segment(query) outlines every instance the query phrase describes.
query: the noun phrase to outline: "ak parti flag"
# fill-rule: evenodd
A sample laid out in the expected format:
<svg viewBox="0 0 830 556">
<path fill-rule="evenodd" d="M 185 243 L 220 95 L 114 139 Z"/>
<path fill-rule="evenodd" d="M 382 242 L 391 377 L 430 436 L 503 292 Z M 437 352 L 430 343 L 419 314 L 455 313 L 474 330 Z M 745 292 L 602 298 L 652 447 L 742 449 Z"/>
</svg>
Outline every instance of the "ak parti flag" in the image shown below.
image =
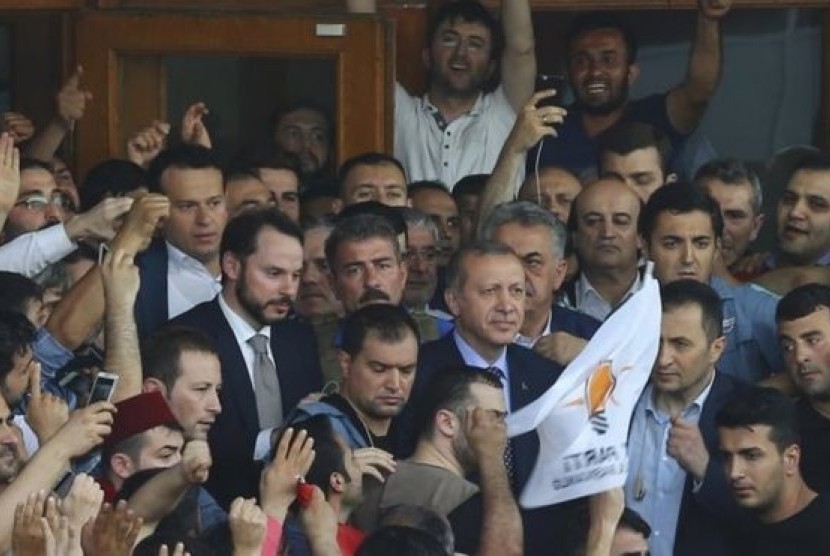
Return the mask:
<svg viewBox="0 0 830 556">
<path fill-rule="evenodd" d="M 579 356 L 567 367 L 554 385 L 537 400 L 508 417 L 508 434 L 514 437 L 536 428 L 540 441 L 539 457 L 518 502 L 524 507 L 531 508 L 550 505 L 608 490 L 623 485 L 626 479 L 628 458 L 626 448 L 630 420 L 637 401 L 649 378 L 659 347 L 661 308 L 659 285 L 651 274 L 652 266 L 651 262 L 643 275 L 643 286 L 605 321 Z"/>
</svg>

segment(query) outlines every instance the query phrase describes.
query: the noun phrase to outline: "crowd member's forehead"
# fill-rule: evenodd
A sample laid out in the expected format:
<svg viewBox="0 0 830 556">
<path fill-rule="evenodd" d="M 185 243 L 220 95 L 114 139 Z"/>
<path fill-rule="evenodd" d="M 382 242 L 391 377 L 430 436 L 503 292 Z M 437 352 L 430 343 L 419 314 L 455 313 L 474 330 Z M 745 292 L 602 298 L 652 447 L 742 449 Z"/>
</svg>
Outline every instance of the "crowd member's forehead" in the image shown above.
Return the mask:
<svg viewBox="0 0 830 556">
<path fill-rule="evenodd" d="M 627 206 L 635 216 L 640 213 L 641 202 L 638 196 L 623 182 L 617 179 L 609 178 L 603 178 L 584 187 L 575 200 L 572 214 L 581 215 L 590 211 L 596 210 L 597 204 L 611 201 L 618 207 Z"/>
</svg>

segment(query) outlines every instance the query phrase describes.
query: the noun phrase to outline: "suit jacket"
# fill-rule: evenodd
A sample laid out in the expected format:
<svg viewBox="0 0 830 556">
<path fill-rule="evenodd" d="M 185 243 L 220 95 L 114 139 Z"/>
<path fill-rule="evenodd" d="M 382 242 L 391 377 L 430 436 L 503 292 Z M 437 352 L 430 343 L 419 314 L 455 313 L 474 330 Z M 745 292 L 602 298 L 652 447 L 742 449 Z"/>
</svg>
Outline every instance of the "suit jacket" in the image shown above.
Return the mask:
<svg viewBox="0 0 830 556">
<path fill-rule="evenodd" d="M 134 313 L 138 331 L 139 339 L 145 339 L 168 321 L 168 298 L 167 285 L 168 263 L 166 244 L 164 240 L 155 240 L 146 251 L 137 257 L 136 263 L 139 269 L 140 285 L 135 305 Z"/>
<path fill-rule="evenodd" d="M 174 324 L 186 325 L 202 330 L 212 338 L 221 362 L 223 384 L 221 394 L 222 410 L 208 436 L 214 463 L 206 487 L 221 505 L 227 509 L 236 496 L 258 497 L 259 476 L 262 465 L 253 459 L 256 438 L 260 430 L 254 392 L 241 350 L 217 300 L 217 299 L 196 306 L 173 320 Z M 283 409 L 286 415 L 305 395 L 322 389 L 322 378 L 315 337 L 312 328 L 302 321 L 289 319 L 271 325 L 271 345 L 280 385 Z"/>
<path fill-rule="evenodd" d="M 559 377 L 564 368 L 526 348 L 511 343 L 507 348 L 507 361 L 510 386 L 510 408 L 514 411 L 526 406 L 544 393 Z M 539 554 L 556 554 L 556 547 L 562 545 L 561 541 L 569 522 L 564 506 L 560 505 L 532 510 L 521 509 L 525 539 L 525 553 L 529 556 Z M 441 338 L 421 346 L 415 383 L 409 405 L 418 405 L 418 399 L 430 377 L 445 368 L 455 365 L 463 365 L 464 361 L 456 345 L 453 334 L 448 334 Z M 536 432 L 532 431 L 512 439 L 514 462 L 514 486 L 517 496 L 525 485 L 534 466 L 539 452 L 539 440 Z"/>
<path fill-rule="evenodd" d="M 746 386 L 723 372 L 716 372 L 710 392 L 703 405 L 698 425 L 710 457 L 703 482 L 698 491 L 694 492 L 694 481 L 691 475 L 687 475 L 678 518 L 674 549 L 675 556 L 694 556 L 704 554 L 711 556 L 735 554 L 735 532 L 744 526 L 746 518 L 734 501 L 718 450 L 718 439 L 715 416 L 735 391 Z"/>
</svg>

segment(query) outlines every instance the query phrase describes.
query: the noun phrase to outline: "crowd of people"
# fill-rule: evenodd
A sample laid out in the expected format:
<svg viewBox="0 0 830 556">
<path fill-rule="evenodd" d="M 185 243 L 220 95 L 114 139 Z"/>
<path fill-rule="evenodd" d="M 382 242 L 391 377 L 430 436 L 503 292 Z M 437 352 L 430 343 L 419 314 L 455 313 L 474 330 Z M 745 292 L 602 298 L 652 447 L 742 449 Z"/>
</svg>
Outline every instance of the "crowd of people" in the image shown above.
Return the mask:
<svg viewBox="0 0 830 556">
<path fill-rule="evenodd" d="M 535 91 L 536 65 L 529 0 L 502 0 L 498 19 L 476 0 L 456 0 L 438 9 L 428 27 L 424 57 L 430 80 L 422 97 L 395 87 L 395 153 L 362 153 L 335 167 L 332 119 L 325 109 L 305 101 L 279 111 L 270 140 L 221 162 L 212 148 L 203 102 L 188 107 L 173 138 L 169 122 L 155 121 L 129 138 L 126 159 L 103 160 L 78 181 L 56 153 L 91 101 L 80 69 L 62 85 L 53 120 L 38 132 L 23 114 L 6 113 L 0 144 L 0 524 L 0 553 L 25 555 L 442 555 L 509 556 L 830 555 L 830 157 L 816 150 L 803 152 L 792 165 L 775 213 L 776 244 L 763 253 L 752 246 L 765 220 L 760 177 L 738 159 L 699 160 L 693 172 L 675 166 L 718 84 L 721 71 L 721 21 L 731 9 L 731 0 L 700 0 L 686 77 L 676 88 L 641 99 L 629 99 L 628 89 L 639 74 L 636 37 L 609 13 L 579 13 L 567 35 L 567 81 L 575 99 L 568 107 L 546 102 L 556 91 Z M 516 504 L 541 451 L 535 430 L 508 439 L 505 418 L 545 394 L 615 310 L 639 290 L 648 262 L 661 286 L 659 353 L 631 418 L 626 485 L 572 502 L 531 509 Z M 346 0 L 350 12 L 375 12 L 375 0 Z"/>
</svg>

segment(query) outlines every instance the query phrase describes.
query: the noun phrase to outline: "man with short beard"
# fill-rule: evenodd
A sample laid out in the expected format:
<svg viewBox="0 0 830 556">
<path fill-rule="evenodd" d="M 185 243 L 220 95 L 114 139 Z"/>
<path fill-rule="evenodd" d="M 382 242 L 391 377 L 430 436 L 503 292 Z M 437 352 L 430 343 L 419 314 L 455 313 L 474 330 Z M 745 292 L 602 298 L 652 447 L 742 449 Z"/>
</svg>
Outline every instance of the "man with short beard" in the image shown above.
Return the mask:
<svg viewBox="0 0 830 556">
<path fill-rule="evenodd" d="M 0 493 L 11 482 L 16 478 L 26 461 L 26 454 L 21 431 L 14 422 L 14 417 L 4 399 L 0 395 Z"/>
<path fill-rule="evenodd" d="M 537 152 L 541 148 L 539 167 L 556 166 L 563 167 L 575 173 L 585 182 L 595 178 L 598 159 L 597 137 L 619 121 L 637 121 L 650 124 L 668 135 L 676 154 L 687 136 L 693 132 L 703 117 L 709 100 L 718 86 L 721 66 L 720 20 L 730 9 L 733 0 L 699 0 L 698 18 L 688 71 L 683 82 L 670 91 L 635 100 L 629 100 L 629 89 L 638 77 L 640 69 L 636 61 L 637 49 L 636 40 L 620 21 L 606 13 L 588 13 L 576 18 L 566 37 L 567 63 L 567 78 L 576 100 L 569 108 L 564 124 L 557 128 L 557 137 L 547 139 L 529 153 L 527 163 L 530 169 L 536 166 Z"/>
<path fill-rule="evenodd" d="M 257 494 L 259 473 L 253 460 L 265 458 L 270 451 L 273 430 L 282 424 L 285 414 L 307 395 L 321 389 L 321 375 L 315 338 L 309 326 L 296 319 L 286 319 L 296 296 L 303 265 L 302 232 L 290 219 L 274 208 L 250 210 L 231 220 L 222 237 L 221 246 L 222 292 L 211 301 L 198 305 L 178 318 L 173 323 L 195 327 L 207 333 L 214 341 L 222 367 L 223 409 L 210 431 L 209 440 L 214 454 L 223 454 L 224 462 L 217 457 L 214 473 L 222 478 L 221 485 L 215 485 L 213 492 L 220 504 L 227 507 L 236 496 L 252 497 Z"/>
</svg>

